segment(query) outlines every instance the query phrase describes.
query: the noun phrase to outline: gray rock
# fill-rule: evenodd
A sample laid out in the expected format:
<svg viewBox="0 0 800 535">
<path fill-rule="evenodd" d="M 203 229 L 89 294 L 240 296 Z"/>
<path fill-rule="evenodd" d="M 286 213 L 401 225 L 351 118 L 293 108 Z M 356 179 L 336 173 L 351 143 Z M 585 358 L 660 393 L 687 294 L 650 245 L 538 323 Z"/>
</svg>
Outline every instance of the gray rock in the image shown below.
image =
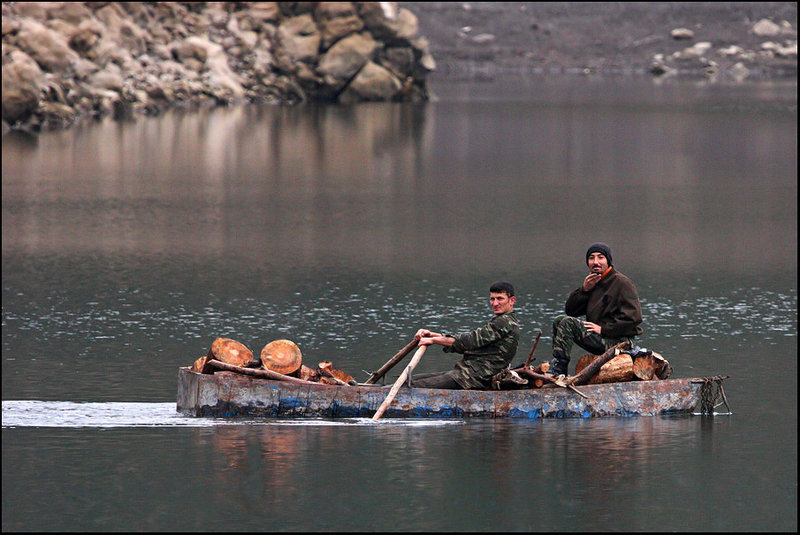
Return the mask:
<svg viewBox="0 0 800 535">
<path fill-rule="evenodd" d="M 761 19 L 753 26 L 752 31 L 755 35 L 762 37 L 773 37 L 779 35 L 781 32 L 781 27 L 777 24 L 768 19 Z"/>
<path fill-rule="evenodd" d="M 78 58 L 77 53 L 70 48 L 66 37 L 32 19 L 22 19 L 16 38 L 16 45 L 37 62 L 43 69 L 53 72 L 61 72 L 70 68 L 72 62 Z"/>
<path fill-rule="evenodd" d="M 670 34 L 671 37 L 676 40 L 690 40 L 694 38 L 694 32 L 687 28 L 676 28 L 671 31 Z"/>
<path fill-rule="evenodd" d="M 342 93 L 339 98 L 340 103 L 352 103 L 362 101 L 387 101 L 393 99 L 401 89 L 402 85 L 399 80 L 386 69 L 370 61 L 366 63 L 356 76 Z"/>
<path fill-rule="evenodd" d="M 13 50 L 4 60 L 2 67 L 2 119 L 11 125 L 25 119 L 37 109 L 43 89 L 44 75 L 36 62 L 21 50 Z"/>
<path fill-rule="evenodd" d="M 277 44 L 285 61 L 292 63 L 298 62 L 315 63 L 317 59 L 321 40 L 321 36 L 311 14 L 305 14 L 284 20 L 278 27 L 277 34 Z"/>
<path fill-rule="evenodd" d="M 324 82 L 337 91 L 343 87 L 368 61 L 372 59 L 379 44 L 367 32 L 358 34 L 354 34 L 339 41 L 324 54 L 319 63 L 318 72 L 322 75 Z"/>
</svg>

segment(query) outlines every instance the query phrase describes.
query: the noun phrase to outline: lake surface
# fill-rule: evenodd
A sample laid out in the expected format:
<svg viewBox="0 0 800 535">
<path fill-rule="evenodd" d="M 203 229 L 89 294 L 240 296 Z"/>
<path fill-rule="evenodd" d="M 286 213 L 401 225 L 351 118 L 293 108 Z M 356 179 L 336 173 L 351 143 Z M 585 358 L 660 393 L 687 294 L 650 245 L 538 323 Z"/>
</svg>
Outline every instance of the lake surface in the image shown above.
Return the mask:
<svg viewBox="0 0 800 535">
<path fill-rule="evenodd" d="M 247 107 L 171 113 L 133 122 L 107 121 L 32 138 L 11 134 L 2 140 L 2 530 L 7 531 L 797 531 L 797 84 L 734 87 L 599 81 L 577 77 L 556 81 L 518 79 L 433 85 L 438 100 L 424 105 L 370 104 L 355 106 Z M 254 421 L 188 418 L 174 412 L 178 366 L 190 365 L 219 336 L 237 338 L 257 354 L 269 341 L 287 337 L 299 344 L 305 363 L 328 361 L 361 380 L 395 354 L 421 326 L 458 333 L 489 319 L 488 285 L 501 278 L 514 283 L 523 331 L 518 361 L 524 361 L 540 328 L 537 362 L 549 358 L 552 319 L 585 275 L 584 253 L 594 240 L 610 244 L 615 266 L 635 281 L 642 301 L 645 332 L 638 343 L 663 353 L 679 377 L 722 375 L 733 414 L 541 421 L 381 420 Z M 448 370 L 456 359 L 437 350 L 427 352 L 417 371 Z"/>
</svg>

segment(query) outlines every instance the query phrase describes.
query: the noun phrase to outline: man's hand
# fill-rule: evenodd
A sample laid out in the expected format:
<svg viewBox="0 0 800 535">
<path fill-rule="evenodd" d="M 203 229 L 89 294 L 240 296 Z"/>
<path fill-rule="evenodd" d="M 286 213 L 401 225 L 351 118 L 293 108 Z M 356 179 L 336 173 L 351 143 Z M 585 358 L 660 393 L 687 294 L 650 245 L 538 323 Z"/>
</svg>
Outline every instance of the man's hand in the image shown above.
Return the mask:
<svg viewBox="0 0 800 535">
<path fill-rule="evenodd" d="M 433 332 L 427 329 L 419 329 L 415 335 L 414 339 L 418 342 L 423 338 L 437 337 L 441 337 L 441 334 Z"/>
<path fill-rule="evenodd" d="M 584 280 L 582 287 L 583 291 L 586 292 L 590 291 L 600 280 L 602 277 L 602 275 L 598 273 L 590 273 Z"/>
<path fill-rule="evenodd" d="M 587 329 L 587 334 L 592 333 L 601 334 L 601 326 L 595 323 L 586 321 L 587 322 L 583 322 L 584 327 Z"/>
</svg>

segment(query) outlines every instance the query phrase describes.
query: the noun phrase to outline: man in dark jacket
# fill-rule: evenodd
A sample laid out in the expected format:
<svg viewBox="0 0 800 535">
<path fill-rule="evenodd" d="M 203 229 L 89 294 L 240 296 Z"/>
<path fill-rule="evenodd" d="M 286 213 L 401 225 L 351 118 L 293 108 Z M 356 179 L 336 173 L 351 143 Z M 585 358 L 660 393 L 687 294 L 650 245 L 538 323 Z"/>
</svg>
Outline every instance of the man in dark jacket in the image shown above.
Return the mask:
<svg viewBox="0 0 800 535">
<path fill-rule="evenodd" d="M 411 386 L 426 388 L 463 389 L 486 389 L 490 387 L 491 378 L 509 365 L 517 350 L 520 332 L 519 322 L 514 311 L 515 293 L 513 286 L 509 282 L 498 281 L 491 286 L 489 302 L 494 316 L 484 325 L 472 331 L 454 335 L 441 334 L 422 328 L 414 335 L 419 345 L 442 344 L 444 351 L 464 354 L 451 371 L 415 376 L 411 378 Z"/>
<path fill-rule="evenodd" d="M 553 323 L 553 356 L 550 373 L 557 375 L 567 375 L 571 349 L 574 343 L 592 354 L 601 354 L 611 347 L 623 341 L 632 341 L 633 337 L 641 334 L 642 315 L 636 287 L 630 279 L 616 270 L 613 266 L 610 248 L 604 243 L 593 243 L 587 250 L 586 259 L 590 272 L 584 280 L 582 286 L 571 292 L 566 302 L 565 309 L 566 314 L 557 316 Z M 577 317 L 586 315 L 586 320 L 582 321 Z"/>
</svg>

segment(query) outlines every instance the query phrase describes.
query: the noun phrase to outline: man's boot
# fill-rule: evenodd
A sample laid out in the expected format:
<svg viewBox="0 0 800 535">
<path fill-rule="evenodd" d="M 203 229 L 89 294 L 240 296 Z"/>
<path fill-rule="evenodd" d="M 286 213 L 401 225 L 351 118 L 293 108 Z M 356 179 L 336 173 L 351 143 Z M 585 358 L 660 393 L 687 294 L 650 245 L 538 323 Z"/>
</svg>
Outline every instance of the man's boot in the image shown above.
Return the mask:
<svg viewBox="0 0 800 535">
<path fill-rule="evenodd" d="M 554 350 L 552 359 L 550 362 L 550 368 L 547 373 L 555 376 L 562 375 L 568 375 L 568 371 L 569 359 L 560 354 L 560 352 L 555 352 Z"/>
</svg>

